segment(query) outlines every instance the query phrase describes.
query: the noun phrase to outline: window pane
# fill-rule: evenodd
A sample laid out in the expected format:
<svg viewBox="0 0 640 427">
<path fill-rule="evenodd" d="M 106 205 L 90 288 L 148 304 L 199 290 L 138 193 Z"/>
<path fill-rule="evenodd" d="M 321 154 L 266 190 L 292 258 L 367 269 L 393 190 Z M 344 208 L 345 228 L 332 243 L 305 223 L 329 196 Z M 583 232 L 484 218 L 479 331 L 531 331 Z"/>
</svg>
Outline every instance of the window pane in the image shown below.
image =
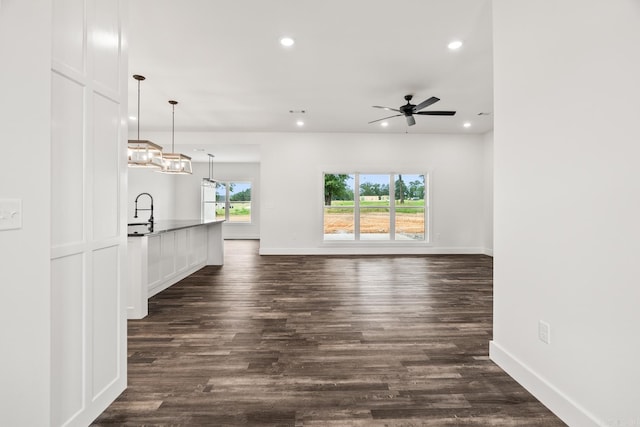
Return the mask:
<svg viewBox="0 0 640 427">
<path fill-rule="evenodd" d="M 202 206 L 201 215 L 201 219 L 205 221 L 210 221 L 216 219 L 215 215 L 216 199 L 216 184 L 204 179 L 201 183 L 201 200 Z"/>
<path fill-rule="evenodd" d="M 222 183 L 218 182 L 216 185 L 216 218 L 221 219 L 225 219 L 226 188 L 226 183 Z"/>
<path fill-rule="evenodd" d="M 360 240 L 390 240 L 390 212 L 388 208 L 367 208 L 361 207 L 360 212 Z"/>
<path fill-rule="evenodd" d="M 354 240 L 354 208 L 325 207 L 324 212 L 324 240 Z"/>
<path fill-rule="evenodd" d="M 399 174 L 394 176 L 396 207 L 405 206 L 425 206 L 425 182 L 424 175 L 410 174 Z"/>
<path fill-rule="evenodd" d="M 242 222 L 244 223 L 251 222 L 251 183 L 245 182 L 231 182 L 229 185 L 229 222 Z"/>
<path fill-rule="evenodd" d="M 360 174 L 360 190 L 359 188 L 360 203 L 361 207 L 374 206 L 390 206 L 389 195 L 389 184 L 390 176 L 387 174 Z"/>
<path fill-rule="evenodd" d="M 354 182 L 355 182 L 353 174 L 324 174 L 324 206 L 354 206 Z"/>
<path fill-rule="evenodd" d="M 396 240 L 425 240 L 425 212 L 424 208 L 401 207 L 399 204 L 396 208 L 395 228 L 396 232 L 395 237 Z"/>
</svg>

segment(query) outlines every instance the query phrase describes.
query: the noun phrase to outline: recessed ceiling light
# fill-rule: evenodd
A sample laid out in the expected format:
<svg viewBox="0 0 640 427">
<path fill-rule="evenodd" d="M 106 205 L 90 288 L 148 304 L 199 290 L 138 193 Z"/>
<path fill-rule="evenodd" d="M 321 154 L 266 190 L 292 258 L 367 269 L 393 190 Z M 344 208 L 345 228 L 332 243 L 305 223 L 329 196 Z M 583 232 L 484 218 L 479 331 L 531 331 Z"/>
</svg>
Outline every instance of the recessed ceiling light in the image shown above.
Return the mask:
<svg viewBox="0 0 640 427">
<path fill-rule="evenodd" d="M 381 125 L 382 127 L 386 127 L 388 126 L 388 122 L 382 122 Z"/>
<path fill-rule="evenodd" d="M 136 121 L 137 119 L 137 117 L 133 116 L 129 116 L 129 120 Z"/>
<path fill-rule="evenodd" d="M 293 46 L 295 42 L 294 39 L 293 39 L 289 37 L 284 37 L 280 39 L 280 43 L 282 46 L 289 47 Z"/>
<path fill-rule="evenodd" d="M 298 127 L 299 126 L 300 127 L 304 125 L 304 122 L 302 120 L 298 120 L 296 123 Z"/>
<path fill-rule="evenodd" d="M 462 125 L 466 128 L 467 128 L 471 127 L 471 123 L 470 122 L 466 122 Z"/>
<path fill-rule="evenodd" d="M 456 40 L 454 41 L 453 41 L 448 44 L 448 48 L 451 50 L 456 50 L 462 47 L 462 41 Z"/>
</svg>

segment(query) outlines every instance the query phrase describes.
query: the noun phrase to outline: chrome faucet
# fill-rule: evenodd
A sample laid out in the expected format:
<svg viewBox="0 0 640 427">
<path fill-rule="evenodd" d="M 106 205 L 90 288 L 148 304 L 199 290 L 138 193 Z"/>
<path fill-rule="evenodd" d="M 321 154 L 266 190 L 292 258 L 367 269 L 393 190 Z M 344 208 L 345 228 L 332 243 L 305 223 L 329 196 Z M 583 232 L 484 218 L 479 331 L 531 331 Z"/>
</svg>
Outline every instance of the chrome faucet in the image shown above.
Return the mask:
<svg viewBox="0 0 640 427">
<path fill-rule="evenodd" d="M 138 195 L 135 199 L 135 209 L 134 218 L 138 218 L 138 211 L 148 210 L 151 213 L 148 221 L 149 225 L 149 231 L 153 233 L 154 222 L 154 218 L 153 214 L 154 210 L 153 202 L 153 198 L 150 193 L 143 192 Z M 142 195 L 147 195 L 150 199 L 151 203 L 150 208 L 146 209 L 140 208 L 138 208 L 138 200 Z"/>
</svg>

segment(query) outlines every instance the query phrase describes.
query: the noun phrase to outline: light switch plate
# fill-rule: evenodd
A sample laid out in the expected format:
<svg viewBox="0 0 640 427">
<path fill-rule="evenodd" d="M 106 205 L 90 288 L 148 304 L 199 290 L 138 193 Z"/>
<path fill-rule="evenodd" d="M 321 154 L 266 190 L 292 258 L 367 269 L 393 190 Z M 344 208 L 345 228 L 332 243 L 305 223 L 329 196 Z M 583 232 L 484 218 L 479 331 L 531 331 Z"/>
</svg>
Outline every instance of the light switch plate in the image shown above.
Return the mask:
<svg viewBox="0 0 640 427">
<path fill-rule="evenodd" d="M 22 199 L 0 199 L 0 230 L 9 230 L 22 228 Z"/>
</svg>

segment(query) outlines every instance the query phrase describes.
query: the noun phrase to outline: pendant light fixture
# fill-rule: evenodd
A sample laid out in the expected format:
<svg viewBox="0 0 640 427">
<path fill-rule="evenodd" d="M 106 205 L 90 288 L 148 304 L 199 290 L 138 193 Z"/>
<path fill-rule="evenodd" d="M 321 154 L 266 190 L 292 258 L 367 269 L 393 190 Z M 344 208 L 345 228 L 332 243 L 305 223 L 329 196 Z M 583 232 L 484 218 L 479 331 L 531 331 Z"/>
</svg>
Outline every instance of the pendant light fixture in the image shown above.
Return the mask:
<svg viewBox="0 0 640 427">
<path fill-rule="evenodd" d="M 212 154 L 208 153 L 208 176 L 207 178 L 203 178 L 203 182 L 204 181 L 215 184 L 216 182 L 212 175 L 213 175 L 213 158 L 216 157 Z"/>
<path fill-rule="evenodd" d="M 178 102 L 174 100 L 167 101 L 172 105 L 172 153 L 163 153 L 163 161 L 164 165 L 161 172 L 171 174 L 192 174 L 192 169 L 191 158 L 180 153 L 176 153 L 174 147 L 175 121 L 175 106 Z"/>
<path fill-rule="evenodd" d="M 162 147 L 147 140 L 140 140 L 140 82 L 146 79 L 145 77 L 140 75 L 133 75 L 133 79 L 137 80 L 138 87 L 137 110 L 138 108 L 137 123 L 137 140 L 128 140 L 128 167 L 147 168 L 152 168 L 159 169 L 163 167 Z"/>
</svg>

